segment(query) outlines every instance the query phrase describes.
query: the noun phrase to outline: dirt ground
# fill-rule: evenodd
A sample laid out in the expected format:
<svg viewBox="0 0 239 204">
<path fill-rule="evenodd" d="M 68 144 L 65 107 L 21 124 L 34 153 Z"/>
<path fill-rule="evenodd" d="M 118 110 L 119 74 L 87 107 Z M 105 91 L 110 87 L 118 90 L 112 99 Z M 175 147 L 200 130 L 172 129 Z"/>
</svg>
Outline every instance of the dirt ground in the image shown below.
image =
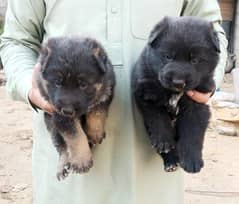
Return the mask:
<svg viewBox="0 0 239 204">
<path fill-rule="evenodd" d="M 30 204 L 32 200 L 31 195 L 32 191 L 31 178 L 31 149 L 32 145 L 31 116 L 31 111 L 25 104 L 18 102 L 14 102 L 8 98 L 5 92 L 5 86 L 0 86 L 0 144 L 0 204 L 10 204 L 14 203 L 19 204 Z M 185 173 L 185 204 L 209 204 L 213 203 L 220 204 L 239 204 L 239 137 L 234 137 L 219 135 L 216 130 L 218 124 L 216 119 L 213 115 L 212 120 L 207 132 L 204 150 L 204 154 L 205 166 L 200 173 L 194 175 Z M 230 75 L 226 77 L 223 90 L 232 90 L 231 79 Z M 0 78 L 2 75 L 0 72 Z"/>
</svg>

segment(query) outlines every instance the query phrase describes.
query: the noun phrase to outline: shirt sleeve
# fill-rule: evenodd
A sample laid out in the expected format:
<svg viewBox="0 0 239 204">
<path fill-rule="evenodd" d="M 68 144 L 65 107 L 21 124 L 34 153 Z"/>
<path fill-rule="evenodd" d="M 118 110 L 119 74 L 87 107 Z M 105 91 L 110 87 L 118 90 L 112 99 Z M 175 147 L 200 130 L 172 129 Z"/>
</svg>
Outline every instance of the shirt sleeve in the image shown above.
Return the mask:
<svg viewBox="0 0 239 204">
<path fill-rule="evenodd" d="M 5 22 L 4 31 L 0 39 L 0 54 L 5 72 L 7 77 L 7 90 L 9 94 L 13 99 L 23 101 L 29 103 L 28 97 L 28 93 L 31 87 L 31 80 L 33 68 L 36 62 L 38 54 L 41 44 L 43 37 L 44 30 L 43 27 L 43 22 L 45 14 L 45 6 L 42 0 L 32 1 L 34 0 L 9 0 L 6 15 Z"/>
<path fill-rule="evenodd" d="M 219 88 L 223 80 L 227 58 L 227 48 L 228 42 L 224 31 L 220 24 L 222 20 L 219 4 L 218 4 L 217 0 L 185 0 L 183 8 L 181 14 L 185 16 L 198 16 L 203 18 L 214 23 L 214 28 L 218 35 L 218 36 L 220 43 L 220 51 L 221 49 L 219 62 L 218 64 L 215 71 L 214 77 L 216 85 L 216 88 Z"/>
</svg>

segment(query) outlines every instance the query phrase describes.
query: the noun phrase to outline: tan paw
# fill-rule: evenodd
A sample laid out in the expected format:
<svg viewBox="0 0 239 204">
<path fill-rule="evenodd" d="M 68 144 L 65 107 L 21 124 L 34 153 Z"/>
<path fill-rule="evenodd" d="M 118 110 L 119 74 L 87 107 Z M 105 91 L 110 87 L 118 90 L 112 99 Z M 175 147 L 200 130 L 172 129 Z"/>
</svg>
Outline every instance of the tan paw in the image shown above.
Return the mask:
<svg viewBox="0 0 239 204">
<path fill-rule="evenodd" d="M 91 153 L 87 153 L 89 154 L 83 154 L 85 155 L 79 154 L 72 154 L 70 159 L 69 160 L 70 167 L 69 167 L 72 173 L 84 173 L 88 172 L 93 165 L 93 161 Z"/>
<path fill-rule="evenodd" d="M 94 111 L 87 114 L 86 121 L 86 131 L 87 137 L 90 143 L 93 144 L 93 145 L 102 143 L 102 142 L 105 137 L 105 125 L 107 114 L 105 111 L 101 110 L 99 111 Z"/>
<path fill-rule="evenodd" d="M 101 132 L 94 131 L 89 132 L 91 131 L 87 132 L 88 139 L 90 144 L 94 144 L 93 145 L 97 144 L 101 144 L 102 142 L 105 138 L 106 136 L 104 131 L 103 133 Z"/>
</svg>

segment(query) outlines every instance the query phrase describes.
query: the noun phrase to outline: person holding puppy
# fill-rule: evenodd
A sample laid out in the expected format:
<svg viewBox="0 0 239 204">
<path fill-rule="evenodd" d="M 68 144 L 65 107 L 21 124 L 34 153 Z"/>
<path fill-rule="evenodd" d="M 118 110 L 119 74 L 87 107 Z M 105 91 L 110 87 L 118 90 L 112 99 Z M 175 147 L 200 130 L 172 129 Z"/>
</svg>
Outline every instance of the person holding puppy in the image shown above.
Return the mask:
<svg viewBox="0 0 239 204">
<path fill-rule="evenodd" d="M 130 204 L 161 203 L 178 204 L 183 203 L 183 178 L 181 169 L 173 173 L 166 173 L 163 169 L 163 163 L 161 159 L 150 146 L 139 114 L 135 111 L 132 101 L 130 86 L 130 73 L 135 62 L 147 41 L 149 33 L 155 24 L 165 16 L 198 16 L 213 22 L 219 37 L 221 50 L 219 63 L 216 69 L 215 76 L 216 85 L 219 87 L 223 77 L 226 60 L 226 52 L 227 42 L 224 31 L 219 24 L 221 20 L 220 10 L 216 0 L 176 0 L 160 1 L 132 0 L 128 1 L 124 0 L 94 1 L 95 0 L 62 1 L 40 0 L 36 1 L 28 0 L 9 0 L 4 32 L 1 38 L 0 52 L 7 78 L 7 89 L 13 99 L 23 101 L 43 110 L 34 113 L 34 121 L 33 132 L 34 136 L 33 153 L 33 204 L 81 203 L 88 204 Z M 73 36 L 75 35 L 91 36 L 98 40 L 105 48 L 114 66 L 117 84 L 113 101 L 107 122 L 106 133 L 106 138 L 100 146 L 96 146 L 93 153 L 95 163 L 89 173 L 81 175 L 73 175 L 62 182 L 58 182 L 55 175 L 58 156 L 51 141 L 49 133 L 46 128 L 43 119 L 43 111 L 50 113 L 54 112 L 54 107 L 43 99 L 37 87 L 36 80 L 40 67 L 36 60 L 42 43 L 46 42 L 50 37 L 63 36 Z M 212 93 L 203 94 L 192 90 L 186 93 L 194 100 L 200 103 L 206 103 Z"/>
</svg>

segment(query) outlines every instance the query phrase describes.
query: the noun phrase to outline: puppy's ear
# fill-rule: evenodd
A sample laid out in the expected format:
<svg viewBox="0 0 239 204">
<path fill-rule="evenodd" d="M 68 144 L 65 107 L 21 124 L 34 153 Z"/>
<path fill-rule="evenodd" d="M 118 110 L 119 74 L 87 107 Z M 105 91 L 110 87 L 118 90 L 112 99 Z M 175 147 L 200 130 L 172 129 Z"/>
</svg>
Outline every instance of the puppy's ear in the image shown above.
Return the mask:
<svg viewBox="0 0 239 204">
<path fill-rule="evenodd" d="M 209 23 L 211 24 L 210 28 L 211 26 L 210 31 L 210 37 L 214 47 L 217 52 L 220 53 L 221 52 L 220 49 L 220 44 L 219 40 L 218 35 L 214 29 L 213 23 Z"/>
<path fill-rule="evenodd" d="M 149 36 L 148 43 L 151 47 L 155 48 L 157 44 L 157 43 L 160 39 L 163 34 L 166 30 L 168 26 L 169 17 L 165 16 L 167 17 L 165 17 L 157 24 L 156 25 L 151 32 Z"/>
<path fill-rule="evenodd" d="M 97 64 L 102 72 L 105 73 L 107 70 L 108 65 L 109 67 L 109 63 L 106 55 L 102 49 L 99 47 L 95 47 L 97 48 L 93 48 L 93 56 L 96 61 Z"/>
<path fill-rule="evenodd" d="M 46 68 L 50 57 L 52 52 L 49 46 L 47 45 L 43 47 L 42 48 L 40 52 L 40 54 L 39 61 L 41 65 L 41 69 L 39 70 L 43 73 L 44 72 Z"/>
</svg>

